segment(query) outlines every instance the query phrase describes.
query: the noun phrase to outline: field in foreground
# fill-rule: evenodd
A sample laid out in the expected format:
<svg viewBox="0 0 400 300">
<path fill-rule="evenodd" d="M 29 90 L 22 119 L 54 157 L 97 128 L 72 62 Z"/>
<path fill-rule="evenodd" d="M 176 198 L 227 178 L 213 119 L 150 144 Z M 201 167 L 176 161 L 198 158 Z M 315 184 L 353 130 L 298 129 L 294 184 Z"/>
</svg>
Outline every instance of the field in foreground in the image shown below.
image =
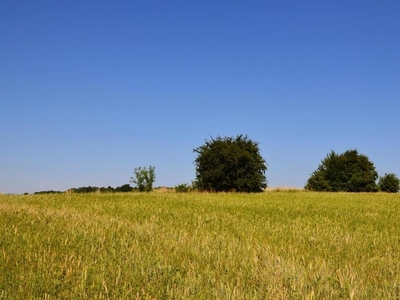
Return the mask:
<svg viewBox="0 0 400 300">
<path fill-rule="evenodd" d="M 400 194 L 338 194 L 302 192 L 267 192 L 262 194 L 179 194 L 175 193 L 125 194 L 98 194 L 82 195 L 76 194 L 13 196 L 0 195 L 0 299 L 400 299 Z"/>
</svg>

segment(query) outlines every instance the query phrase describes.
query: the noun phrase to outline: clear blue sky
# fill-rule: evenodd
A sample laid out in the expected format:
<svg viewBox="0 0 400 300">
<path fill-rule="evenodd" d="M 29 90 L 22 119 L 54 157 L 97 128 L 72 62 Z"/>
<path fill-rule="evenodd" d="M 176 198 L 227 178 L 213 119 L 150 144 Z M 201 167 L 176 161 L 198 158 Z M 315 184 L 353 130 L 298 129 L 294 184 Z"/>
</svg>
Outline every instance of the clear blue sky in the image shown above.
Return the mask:
<svg viewBox="0 0 400 300">
<path fill-rule="evenodd" d="M 0 193 L 18 193 L 86 186 L 118 186 L 128 183 L 136 166 L 156 166 L 156 186 L 172 186 L 195 179 L 194 150 L 210 137 L 245 134 L 260 144 L 261 153 L 268 164 L 267 178 L 271 187 L 282 186 L 303 187 L 311 173 L 331 149 L 340 153 L 351 148 L 370 157 L 380 175 L 389 172 L 400 174 L 400 0 L 318 1 L 231 1 L 23 1 L 1 0 L 0 9 Z"/>
</svg>

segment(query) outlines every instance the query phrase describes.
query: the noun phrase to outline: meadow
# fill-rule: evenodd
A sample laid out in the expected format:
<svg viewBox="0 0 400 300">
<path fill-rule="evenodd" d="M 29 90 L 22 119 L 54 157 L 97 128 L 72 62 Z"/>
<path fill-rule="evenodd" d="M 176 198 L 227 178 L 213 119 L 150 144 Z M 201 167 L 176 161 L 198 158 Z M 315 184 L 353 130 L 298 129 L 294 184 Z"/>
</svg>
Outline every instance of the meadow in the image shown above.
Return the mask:
<svg viewBox="0 0 400 300">
<path fill-rule="evenodd" d="M 0 299 L 400 299 L 400 194 L 383 194 L 318 193 L 299 191 L 281 191 L 256 194 L 236 194 L 232 193 L 210 194 L 164 192 L 156 193 L 76 194 L 40 195 L 0 195 Z"/>
</svg>

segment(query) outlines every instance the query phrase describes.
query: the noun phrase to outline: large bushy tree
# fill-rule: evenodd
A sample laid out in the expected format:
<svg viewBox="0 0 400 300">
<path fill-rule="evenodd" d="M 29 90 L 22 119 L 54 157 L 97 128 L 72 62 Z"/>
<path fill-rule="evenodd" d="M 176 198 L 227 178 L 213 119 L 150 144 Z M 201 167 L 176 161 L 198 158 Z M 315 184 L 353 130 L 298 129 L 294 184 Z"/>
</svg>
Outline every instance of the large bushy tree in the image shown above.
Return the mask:
<svg viewBox="0 0 400 300">
<path fill-rule="evenodd" d="M 261 155 L 258 143 L 251 140 L 246 136 L 239 135 L 236 137 L 219 137 L 208 140 L 201 146 L 192 150 L 199 155 L 195 158 L 196 172 L 196 187 L 200 190 L 220 192 L 236 191 L 239 192 L 261 192 L 267 185 L 267 181 L 265 175 L 267 168 L 267 164 Z"/>
<path fill-rule="evenodd" d="M 381 177 L 380 176 L 378 186 L 379 184 L 379 190 L 383 192 L 395 193 L 399 192 L 400 188 L 400 180 L 395 174 L 391 173 L 387 174 L 385 172 L 384 176 Z"/>
<path fill-rule="evenodd" d="M 373 164 L 367 156 L 358 153 L 357 150 L 349 150 L 341 154 L 338 154 L 333 151 L 331 151 L 312 174 L 308 180 L 305 189 L 316 191 L 328 191 L 337 192 L 341 191 L 350 192 L 374 192 L 378 190 L 376 182 L 378 175 Z"/>
</svg>

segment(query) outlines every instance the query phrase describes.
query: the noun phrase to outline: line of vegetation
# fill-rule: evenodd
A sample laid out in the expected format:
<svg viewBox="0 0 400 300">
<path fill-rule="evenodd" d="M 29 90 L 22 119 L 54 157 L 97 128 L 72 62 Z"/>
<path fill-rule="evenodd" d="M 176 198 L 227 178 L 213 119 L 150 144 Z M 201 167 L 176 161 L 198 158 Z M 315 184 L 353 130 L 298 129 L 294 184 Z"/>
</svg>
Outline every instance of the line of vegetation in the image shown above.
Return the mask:
<svg viewBox="0 0 400 300">
<path fill-rule="evenodd" d="M 267 186 L 267 180 L 265 176 L 267 165 L 264 159 L 260 154 L 259 144 L 242 135 L 235 137 L 213 138 L 194 150 L 198 155 L 195 160 L 196 170 L 195 186 L 200 190 L 220 192 L 234 191 L 239 192 L 263 192 Z M 366 155 L 360 154 L 353 148 L 341 154 L 331 151 L 309 178 L 305 186 L 305 190 L 332 192 L 388 192 L 395 193 L 400 190 L 400 179 L 392 173 L 379 177 L 374 165 Z"/>
<path fill-rule="evenodd" d="M 132 187 L 128 184 L 126 184 L 121 186 L 114 188 L 110 186 L 106 187 L 87 186 L 87 187 L 72 188 L 67 191 L 69 193 L 113 193 L 120 192 L 122 193 L 131 192 L 135 190 L 136 189 Z M 48 190 L 50 191 L 42 191 L 36 192 L 33 194 L 52 194 L 65 193 L 61 191 Z"/>
<path fill-rule="evenodd" d="M 259 144 L 244 135 L 239 135 L 235 137 L 222 137 L 212 138 L 192 151 L 198 154 L 194 162 L 196 169 L 196 178 L 191 185 L 183 183 L 174 187 L 175 192 L 203 191 L 210 192 L 243 192 L 247 193 L 262 192 L 267 188 L 267 179 L 265 174 L 267 170 L 267 163 L 260 153 Z M 396 193 L 400 191 L 400 180 L 395 173 L 389 173 L 379 177 L 374 165 L 365 154 L 360 154 L 357 150 L 353 149 L 340 154 L 331 151 L 321 162 L 316 170 L 312 173 L 305 186 L 305 190 L 325 192 L 385 192 Z M 147 167 L 134 167 L 134 175 L 130 181 L 134 186 L 132 187 L 128 184 L 116 188 L 108 187 L 83 187 L 71 189 L 68 192 L 81 193 L 106 192 L 129 192 L 133 191 L 146 192 L 152 191 L 156 177 L 154 165 Z M 37 193 L 57 193 L 57 191 L 43 191 Z"/>
</svg>

